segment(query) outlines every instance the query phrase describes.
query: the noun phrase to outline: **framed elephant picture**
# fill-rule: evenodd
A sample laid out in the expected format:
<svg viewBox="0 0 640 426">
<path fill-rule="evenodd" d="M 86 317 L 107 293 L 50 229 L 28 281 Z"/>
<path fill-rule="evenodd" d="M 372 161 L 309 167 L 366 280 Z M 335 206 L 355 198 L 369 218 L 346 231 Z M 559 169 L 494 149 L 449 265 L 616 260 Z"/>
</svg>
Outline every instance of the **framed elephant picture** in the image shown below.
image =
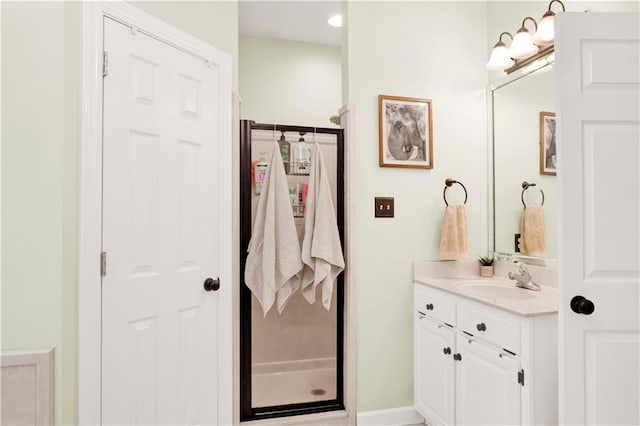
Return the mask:
<svg viewBox="0 0 640 426">
<path fill-rule="evenodd" d="M 379 167 L 391 167 L 433 169 L 432 104 L 431 99 L 424 99 L 382 95 L 378 95 L 379 111 Z"/>
<path fill-rule="evenodd" d="M 554 112 L 543 111 L 539 113 L 540 141 L 540 175 L 556 175 L 557 168 L 556 159 L 556 118 Z"/>
</svg>

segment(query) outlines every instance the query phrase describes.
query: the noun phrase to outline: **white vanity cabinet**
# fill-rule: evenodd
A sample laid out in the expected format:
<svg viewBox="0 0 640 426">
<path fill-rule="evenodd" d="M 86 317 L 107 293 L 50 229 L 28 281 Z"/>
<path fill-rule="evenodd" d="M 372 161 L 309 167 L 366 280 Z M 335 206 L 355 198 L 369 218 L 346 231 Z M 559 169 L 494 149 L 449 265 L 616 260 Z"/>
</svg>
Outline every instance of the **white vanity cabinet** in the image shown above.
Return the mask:
<svg viewBox="0 0 640 426">
<path fill-rule="evenodd" d="M 473 425 L 516 425 L 521 423 L 521 385 L 517 380 L 520 370 L 520 360 L 495 348 L 476 341 L 471 338 L 459 334 L 457 338 L 455 368 L 455 419 L 457 424 Z"/>
<path fill-rule="evenodd" d="M 414 287 L 414 398 L 416 410 L 426 419 L 427 424 L 491 424 L 495 425 L 542 424 L 557 424 L 557 315 L 548 315 L 524 317 L 457 295 L 416 283 Z"/>
<path fill-rule="evenodd" d="M 454 352 L 455 344 L 455 333 L 451 327 L 422 316 L 415 323 L 415 359 L 420 361 L 415 363 L 414 375 L 415 379 L 415 405 L 420 413 L 431 420 L 433 424 L 453 424 L 454 418 L 454 382 L 452 378 L 454 374 L 454 365 L 451 361 L 451 356 Z"/>
</svg>

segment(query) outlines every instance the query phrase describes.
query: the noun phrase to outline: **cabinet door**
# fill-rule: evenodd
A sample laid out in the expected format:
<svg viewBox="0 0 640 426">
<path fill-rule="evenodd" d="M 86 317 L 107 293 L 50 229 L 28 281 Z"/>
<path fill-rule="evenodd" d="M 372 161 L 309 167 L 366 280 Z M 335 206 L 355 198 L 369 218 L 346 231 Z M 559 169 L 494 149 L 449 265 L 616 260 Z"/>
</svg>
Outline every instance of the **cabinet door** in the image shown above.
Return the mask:
<svg viewBox="0 0 640 426">
<path fill-rule="evenodd" d="M 415 405 L 419 413 L 426 418 L 428 424 L 454 424 L 453 414 L 454 388 L 453 362 L 452 355 L 455 351 L 454 345 L 455 341 L 452 329 L 443 324 L 439 324 L 427 318 L 419 317 L 415 320 L 414 343 L 414 393 Z"/>
<path fill-rule="evenodd" d="M 506 354 L 501 355 L 499 350 L 458 334 L 456 344 L 458 354 L 456 363 L 456 405 L 455 412 L 457 424 L 478 425 L 482 424 L 503 425 L 516 425 L 521 424 L 521 386 L 518 382 L 518 373 L 520 366 L 520 361 Z"/>
</svg>

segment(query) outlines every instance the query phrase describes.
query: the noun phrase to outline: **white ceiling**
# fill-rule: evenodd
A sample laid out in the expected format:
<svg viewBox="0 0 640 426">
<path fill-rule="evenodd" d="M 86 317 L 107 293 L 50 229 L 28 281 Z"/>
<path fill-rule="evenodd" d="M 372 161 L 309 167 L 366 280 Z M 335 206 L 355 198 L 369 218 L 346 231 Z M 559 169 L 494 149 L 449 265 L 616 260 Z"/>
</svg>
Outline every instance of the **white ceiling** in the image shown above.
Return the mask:
<svg viewBox="0 0 640 426">
<path fill-rule="evenodd" d="M 327 21 L 330 16 L 341 13 L 341 5 L 339 1 L 243 1 L 239 1 L 239 25 L 240 35 L 264 38 L 280 39 L 294 41 L 339 46 L 341 41 L 341 29 L 329 26 Z"/>
</svg>

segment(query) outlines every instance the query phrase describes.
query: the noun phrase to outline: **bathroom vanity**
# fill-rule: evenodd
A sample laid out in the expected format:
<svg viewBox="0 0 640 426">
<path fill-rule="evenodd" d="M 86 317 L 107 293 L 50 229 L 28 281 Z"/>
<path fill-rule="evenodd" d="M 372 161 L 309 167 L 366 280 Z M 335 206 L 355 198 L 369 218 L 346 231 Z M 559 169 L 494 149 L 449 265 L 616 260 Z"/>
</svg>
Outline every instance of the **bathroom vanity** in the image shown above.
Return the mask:
<svg viewBox="0 0 640 426">
<path fill-rule="evenodd" d="M 557 292 L 554 275 L 541 268 L 530 267 L 535 280 L 543 286 L 539 292 L 514 287 L 515 283 L 506 278 L 508 271 L 514 268 L 512 264 L 500 262 L 496 266 L 497 275 L 493 278 L 481 278 L 476 274 L 477 262 L 415 262 L 414 267 L 414 395 L 415 408 L 426 420 L 426 424 L 558 424 L 557 355 Z"/>
</svg>

